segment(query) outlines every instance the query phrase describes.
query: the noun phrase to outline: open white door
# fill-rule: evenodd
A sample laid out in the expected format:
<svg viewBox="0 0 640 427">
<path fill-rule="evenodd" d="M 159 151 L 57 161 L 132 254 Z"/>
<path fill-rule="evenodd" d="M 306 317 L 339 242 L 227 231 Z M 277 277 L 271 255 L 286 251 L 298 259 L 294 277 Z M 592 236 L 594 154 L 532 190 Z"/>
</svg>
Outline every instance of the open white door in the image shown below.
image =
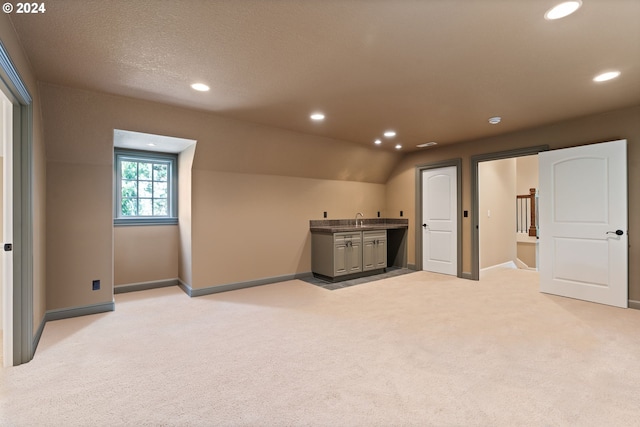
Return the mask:
<svg viewBox="0 0 640 427">
<path fill-rule="evenodd" d="M 423 260 L 423 270 L 453 275 L 457 275 L 457 170 L 455 166 L 435 169 L 427 169 L 422 172 L 422 194 Z"/>
<path fill-rule="evenodd" d="M 628 304 L 628 247 L 627 224 L 627 175 L 626 140 L 610 142 L 544 152 L 539 154 L 539 189 L 540 291 L 547 293 L 626 308 Z"/>
</svg>

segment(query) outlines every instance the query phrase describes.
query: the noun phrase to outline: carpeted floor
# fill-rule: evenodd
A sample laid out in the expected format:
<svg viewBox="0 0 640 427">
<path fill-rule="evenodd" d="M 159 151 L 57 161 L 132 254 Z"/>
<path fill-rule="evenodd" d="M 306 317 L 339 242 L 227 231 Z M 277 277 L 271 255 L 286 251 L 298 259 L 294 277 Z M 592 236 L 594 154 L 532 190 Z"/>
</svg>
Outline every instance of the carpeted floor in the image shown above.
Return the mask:
<svg viewBox="0 0 640 427">
<path fill-rule="evenodd" d="M 195 298 L 188 298 L 176 287 L 116 295 L 116 312 L 47 323 L 34 361 L 1 371 L 0 396 L 0 426 L 638 426 L 640 417 L 640 311 L 620 309 L 538 293 L 536 272 L 508 270 L 489 274 L 480 283 L 422 271 L 332 291 L 297 280 Z"/>
</svg>

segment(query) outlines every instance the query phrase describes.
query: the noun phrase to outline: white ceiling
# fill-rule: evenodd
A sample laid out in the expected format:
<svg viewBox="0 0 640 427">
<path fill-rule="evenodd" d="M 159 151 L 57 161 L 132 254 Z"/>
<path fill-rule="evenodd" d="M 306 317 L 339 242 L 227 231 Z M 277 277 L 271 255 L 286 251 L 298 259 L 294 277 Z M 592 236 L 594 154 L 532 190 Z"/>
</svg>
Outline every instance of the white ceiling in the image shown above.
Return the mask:
<svg viewBox="0 0 640 427">
<path fill-rule="evenodd" d="M 542 16 L 557 0 L 163 0 L 94 1 L 90 0 L 47 0 L 45 14 L 9 15 L 39 80 L 47 82 L 210 111 L 228 117 L 369 145 L 388 128 L 398 131 L 393 141 L 384 139 L 381 150 L 402 142 L 404 150 L 415 150 L 417 144 L 433 141 L 443 144 L 498 134 L 640 103 L 640 0 L 583 0 L 583 7 L 565 19 L 547 22 Z M 614 81 L 596 84 L 591 80 L 597 73 L 616 68 L 623 74 Z M 194 92 L 189 84 L 202 81 L 212 88 L 206 93 Z M 308 120 L 314 110 L 326 113 L 326 121 L 319 123 Z M 488 125 L 488 117 L 502 115 L 502 124 Z"/>
</svg>

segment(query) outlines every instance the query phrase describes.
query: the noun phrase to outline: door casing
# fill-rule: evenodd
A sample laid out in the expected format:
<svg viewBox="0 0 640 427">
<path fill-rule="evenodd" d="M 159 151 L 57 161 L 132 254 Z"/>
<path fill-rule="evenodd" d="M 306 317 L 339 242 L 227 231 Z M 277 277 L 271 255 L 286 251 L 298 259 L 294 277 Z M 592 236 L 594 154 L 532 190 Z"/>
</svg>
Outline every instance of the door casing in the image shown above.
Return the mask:
<svg viewBox="0 0 640 427">
<path fill-rule="evenodd" d="M 462 158 L 454 159 L 425 164 L 416 166 L 415 179 L 416 181 L 415 186 L 416 190 L 415 237 L 416 252 L 415 259 L 415 268 L 419 271 L 423 270 L 423 266 L 422 229 L 419 223 L 422 221 L 423 209 L 422 210 L 423 196 L 422 171 L 447 167 L 456 167 L 457 219 L 456 223 L 457 231 L 457 277 L 462 277 L 462 179 Z"/>
<path fill-rule="evenodd" d="M 0 40 L 0 88 L 13 105 L 13 243 L 13 330 L 13 366 L 30 361 L 33 357 L 40 334 L 34 334 L 33 305 L 33 161 L 33 109 L 32 98 L 2 42 Z"/>
</svg>

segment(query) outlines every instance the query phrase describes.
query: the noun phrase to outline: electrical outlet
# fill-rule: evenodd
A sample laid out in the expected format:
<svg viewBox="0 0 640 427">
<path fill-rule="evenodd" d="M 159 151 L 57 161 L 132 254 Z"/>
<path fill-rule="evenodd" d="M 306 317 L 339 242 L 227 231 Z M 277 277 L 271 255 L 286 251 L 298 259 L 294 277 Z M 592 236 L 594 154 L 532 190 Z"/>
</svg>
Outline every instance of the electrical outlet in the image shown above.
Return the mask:
<svg viewBox="0 0 640 427">
<path fill-rule="evenodd" d="M 400 217 L 403 217 L 403 212 L 401 209 L 400 213 Z"/>
<path fill-rule="evenodd" d="M 325 210 L 323 213 L 323 217 L 326 218 L 327 218 L 327 213 Z"/>
<path fill-rule="evenodd" d="M 95 290 L 100 290 L 100 280 L 93 280 L 92 283 L 92 290 L 97 291 Z"/>
<path fill-rule="evenodd" d="M 379 218 L 381 215 L 380 211 L 377 212 L 377 217 Z"/>
</svg>

